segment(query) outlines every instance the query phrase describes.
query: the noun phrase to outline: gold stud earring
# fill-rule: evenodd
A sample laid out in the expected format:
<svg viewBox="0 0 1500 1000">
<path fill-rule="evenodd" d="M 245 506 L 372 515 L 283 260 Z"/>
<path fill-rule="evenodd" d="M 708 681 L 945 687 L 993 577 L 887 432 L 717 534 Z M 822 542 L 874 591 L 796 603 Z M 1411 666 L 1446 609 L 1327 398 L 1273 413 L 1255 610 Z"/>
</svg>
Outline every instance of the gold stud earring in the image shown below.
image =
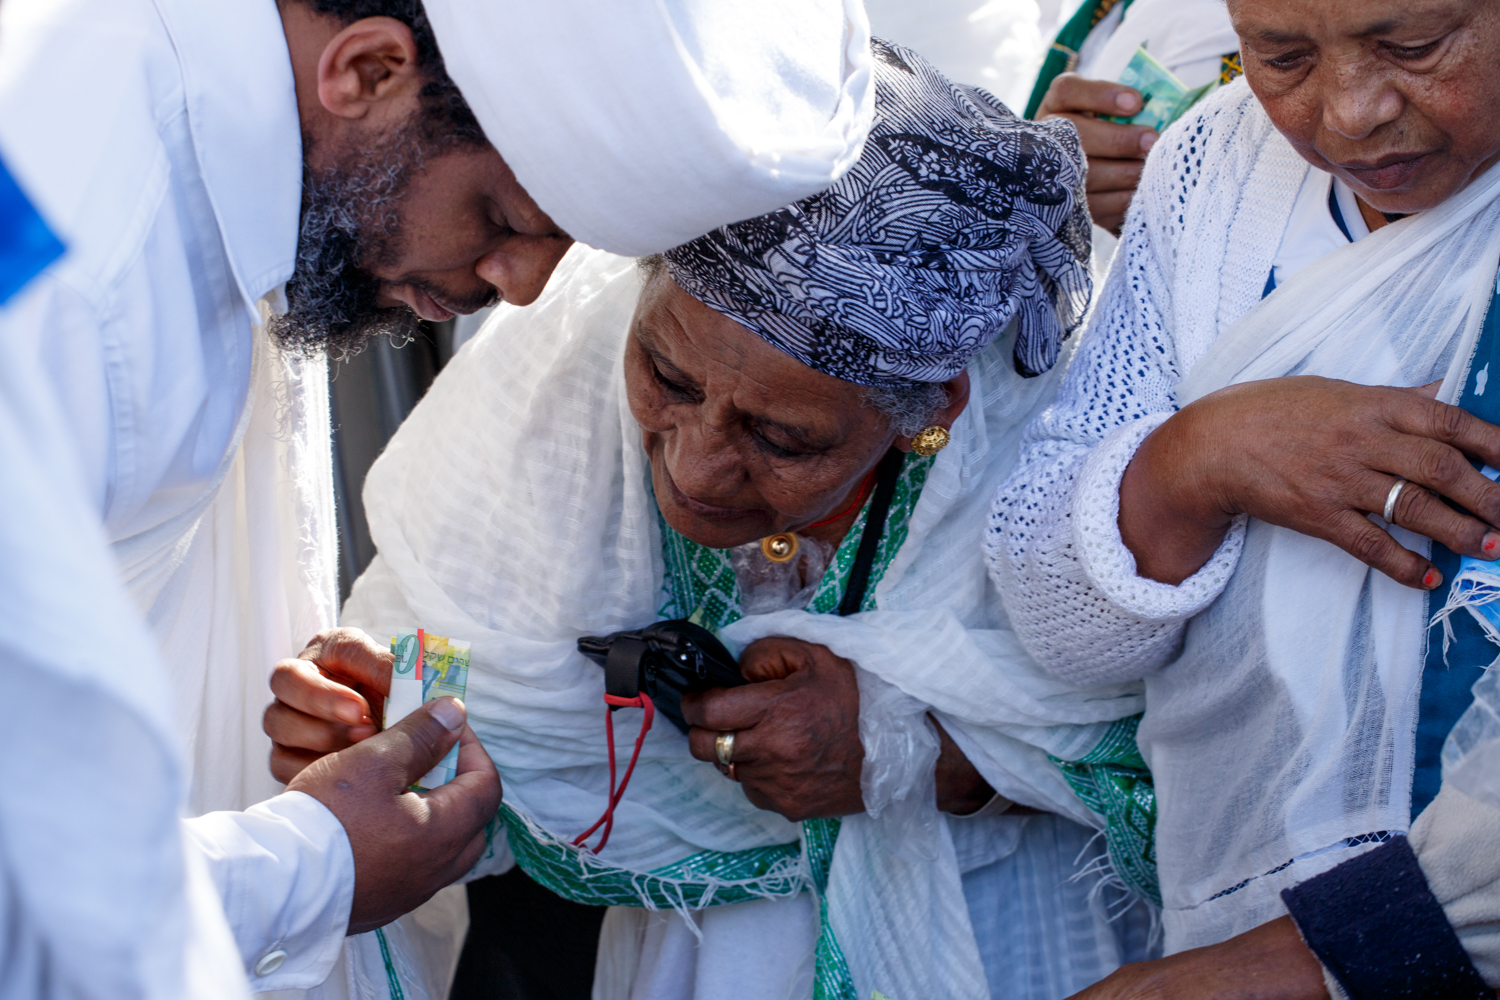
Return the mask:
<svg viewBox="0 0 1500 1000">
<path fill-rule="evenodd" d="M 761 539 L 761 548 L 763 555 L 773 563 L 784 563 L 789 561 L 797 555 L 798 549 L 798 540 L 795 534 L 789 533 L 780 533 Z"/>
<path fill-rule="evenodd" d="M 929 457 L 935 455 L 946 447 L 950 441 L 950 433 L 946 428 L 935 425 L 928 427 L 912 438 L 911 446 L 913 451 L 919 455 Z"/>
</svg>

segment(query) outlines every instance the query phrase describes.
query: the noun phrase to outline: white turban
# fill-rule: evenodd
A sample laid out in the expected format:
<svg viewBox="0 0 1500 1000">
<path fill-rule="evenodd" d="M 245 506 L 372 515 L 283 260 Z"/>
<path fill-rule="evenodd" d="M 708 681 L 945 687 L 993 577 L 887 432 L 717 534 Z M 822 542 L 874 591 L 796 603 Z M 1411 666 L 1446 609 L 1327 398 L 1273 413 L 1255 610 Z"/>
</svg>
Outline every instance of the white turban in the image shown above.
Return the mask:
<svg viewBox="0 0 1500 1000">
<path fill-rule="evenodd" d="M 424 0 L 447 68 L 490 139 L 527 192 L 558 226 L 582 243 L 627 256 L 664 251 L 726 224 L 777 209 L 831 186 L 859 157 L 873 118 L 874 91 L 868 26 L 861 0 Z"/>
</svg>

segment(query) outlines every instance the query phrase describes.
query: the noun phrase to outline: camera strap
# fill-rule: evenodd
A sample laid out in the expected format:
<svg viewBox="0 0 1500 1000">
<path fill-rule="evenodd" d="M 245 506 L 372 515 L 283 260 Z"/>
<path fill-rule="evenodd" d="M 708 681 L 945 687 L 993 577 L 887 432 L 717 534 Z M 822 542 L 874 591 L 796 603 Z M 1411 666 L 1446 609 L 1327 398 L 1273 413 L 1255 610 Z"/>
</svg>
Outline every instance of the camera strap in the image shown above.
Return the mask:
<svg viewBox="0 0 1500 1000">
<path fill-rule="evenodd" d="M 873 565 L 905 458 L 905 453 L 893 447 L 885 455 L 877 467 L 875 488 L 861 539 L 837 613 L 842 617 L 859 612 L 863 603 Z"/>
<path fill-rule="evenodd" d="M 590 828 L 573 840 L 574 846 L 583 846 L 588 838 L 603 825 L 603 832 L 597 846 L 591 849 L 596 854 L 605 847 L 612 831 L 614 813 L 625 792 L 639 758 L 644 740 L 654 721 L 655 708 L 650 698 L 643 692 L 629 698 L 605 694 L 604 699 L 608 707 L 606 713 L 606 726 L 609 773 L 609 788 L 606 808 L 603 814 Z M 623 707 L 640 707 L 644 713 L 641 727 L 635 742 L 633 753 L 622 780 L 616 789 L 616 761 L 615 742 L 612 722 L 613 710 Z"/>
</svg>

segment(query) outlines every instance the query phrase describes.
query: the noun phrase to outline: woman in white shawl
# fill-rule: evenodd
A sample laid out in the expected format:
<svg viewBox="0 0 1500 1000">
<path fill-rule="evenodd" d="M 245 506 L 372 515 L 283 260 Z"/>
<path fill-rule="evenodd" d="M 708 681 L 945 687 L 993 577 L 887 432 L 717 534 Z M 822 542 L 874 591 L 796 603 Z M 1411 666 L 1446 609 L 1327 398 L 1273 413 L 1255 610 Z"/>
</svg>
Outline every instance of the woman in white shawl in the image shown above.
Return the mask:
<svg viewBox="0 0 1500 1000">
<path fill-rule="evenodd" d="M 1500 410 L 1491 391 L 1500 311 L 1493 306 L 1500 249 L 1500 129 L 1500 7 L 1471 0 L 1229 0 L 1249 82 L 1230 85 L 1165 134 L 1152 153 L 1096 314 L 1053 406 L 1029 430 L 1021 462 L 993 508 L 991 567 L 1025 645 L 1057 678 L 1096 683 L 1146 679 L 1147 709 L 1137 735 L 1160 796 L 1156 836 L 1167 952 L 1203 949 L 1161 968 L 1198 970 L 1204 995 L 1227 995 L 1253 981 L 1260 997 L 1319 995 L 1325 987 L 1357 996 L 1475 996 L 1500 982 L 1494 900 L 1480 917 L 1455 901 L 1494 880 L 1500 783 L 1478 798 L 1443 779 L 1493 714 L 1493 692 L 1456 731 L 1500 634 L 1483 607 L 1497 592 L 1491 564 L 1500 551 L 1500 490 L 1476 465 L 1500 466 Z M 1123 974 L 1099 995 L 1111 995 L 1156 968 Z M 1456 868 L 1431 852 L 1437 842 L 1464 853 Z"/>
<path fill-rule="evenodd" d="M 612 904 L 600 943 L 596 997 L 1062 997 L 1145 952 L 1145 907 L 1114 921 L 1094 877 L 1069 882 L 1116 805 L 1085 806 L 1069 784 L 1114 753 L 1141 704 L 1132 686 L 1088 690 L 1047 678 L 1015 643 L 975 544 L 989 500 L 1014 461 L 1020 426 L 1046 402 L 1062 339 L 1078 320 L 1088 292 L 1080 151 L 1067 125 L 1021 123 L 983 91 L 952 86 L 912 52 L 876 44 L 877 122 L 859 164 L 831 190 L 776 213 L 726 227 L 644 263 L 644 290 L 633 261 L 578 249 L 566 259 L 542 301 L 523 312 L 503 310 L 440 377 L 369 475 L 365 499 L 379 553 L 345 608 L 345 620 L 381 637 L 412 623 L 472 642 L 469 717 L 503 774 L 506 798 L 484 874 L 518 861 L 535 880 L 575 900 Z M 686 618 L 717 631 L 761 682 L 684 700 L 690 735 L 627 707 L 613 717 L 623 794 L 602 827 L 616 773 L 607 750 L 604 672 L 576 650 L 579 637 L 642 627 L 660 618 Z M 298 695 L 288 666 L 268 721 L 284 772 L 302 764 L 317 700 Z M 327 737 L 325 751 L 369 729 Z"/>
</svg>

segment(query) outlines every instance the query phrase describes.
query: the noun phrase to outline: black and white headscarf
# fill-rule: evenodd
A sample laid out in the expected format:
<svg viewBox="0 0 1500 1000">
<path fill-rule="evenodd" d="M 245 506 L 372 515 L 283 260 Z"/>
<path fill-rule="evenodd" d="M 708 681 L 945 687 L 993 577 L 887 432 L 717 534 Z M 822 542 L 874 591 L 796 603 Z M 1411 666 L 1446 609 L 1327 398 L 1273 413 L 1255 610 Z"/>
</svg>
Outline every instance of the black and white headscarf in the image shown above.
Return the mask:
<svg viewBox="0 0 1500 1000">
<path fill-rule="evenodd" d="M 1084 161 L 1075 132 L 1067 123 L 1022 121 L 991 95 L 977 88 L 954 85 L 912 51 L 877 40 L 874 44 L 877 90 L 875 123 L 859 162 L 832 188 L 771 214 L 728 225 L 665 253 L 670 273 L 682 289 L 812 368 L 862 385 L 946 381 L 963 371 L 972 357 L 1017 317 L 1016 369 L 1027 376 L 1047 371 L 1057 360 L 1061 343 L 1082 320 L 1091 289 L 1087 265 L 1092 234 L 1084 193 Z"/>
</svg>

